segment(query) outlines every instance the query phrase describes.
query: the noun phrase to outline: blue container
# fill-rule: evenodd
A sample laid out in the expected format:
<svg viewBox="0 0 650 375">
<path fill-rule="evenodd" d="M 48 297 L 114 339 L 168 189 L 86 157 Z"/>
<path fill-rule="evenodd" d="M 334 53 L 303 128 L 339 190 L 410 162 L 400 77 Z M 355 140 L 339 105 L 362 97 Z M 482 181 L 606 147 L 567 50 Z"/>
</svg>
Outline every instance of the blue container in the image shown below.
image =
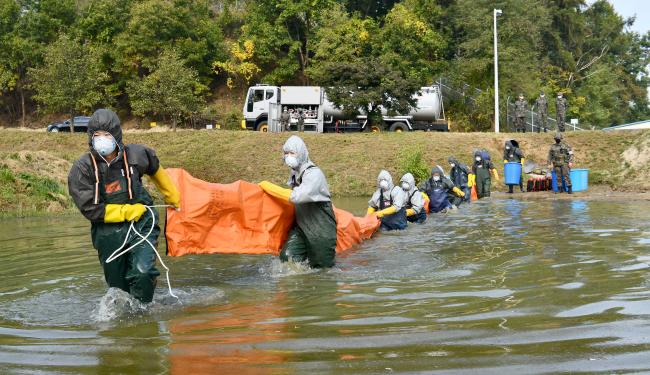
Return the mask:
<svg viewBox="0 0 650 375">
<path fill-rule="evenodd" d="M 522 167 L 520 163 L 514 162 L 509 162 L 504 164 L 504 174 L 505 178 L 504 179 L 506 185 L 519 185 L 521 176 Z"/>
<path fill-rule="evenodd" d="M 575 192 L 586 191 L 588 187 L 588 169 L 572 169 L 570 173 L 572 184 L 572 190 Z"/>
<path fill-rule="evenodd" d="M 575 192 L 583 191 L 587 190 L 588 186 L 588 169 L 572 169 L 570 172 L 570 176 L 572 184 L 572 191 Z M 552 171 L 552 187 L 554 192 L 557 192 L 558 190 L 555 171 Z M 562 179 L 562 185 L 565 191 L 569 190 L 567 189 L 564 179 Z"/>
</svg>

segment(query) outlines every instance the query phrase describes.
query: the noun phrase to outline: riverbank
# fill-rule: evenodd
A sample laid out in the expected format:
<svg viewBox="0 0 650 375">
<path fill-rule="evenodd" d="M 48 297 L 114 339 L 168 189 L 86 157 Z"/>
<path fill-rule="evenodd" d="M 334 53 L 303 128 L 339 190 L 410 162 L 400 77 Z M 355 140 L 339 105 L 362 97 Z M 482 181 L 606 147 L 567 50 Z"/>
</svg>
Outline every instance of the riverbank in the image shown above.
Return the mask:
<svg viewBox="0 0 650 375">
<path fill-rule="evenodd" d="M 454 155 L 465 163 L 470 163 L 474 148 L 486 148 L 498 169 L 502 174 L 502 152 L 505 139 L 517 139 L 527 158 L 545 166 L 549 146 L 553 143 L 553 133 L 539 134 L 443 133 L 410 132 L 404 133 L 358 134 L 303 134 L 312 158 L 326 173 L 332 193 L 337 196 L 368 196 L 374 191 L 377 172 L 383 168 L 391 172 L 395 180 L 399 179 L 404 171 L 404 157 L 421 151 L 423 162 L 429 166 L 439 164 L 447 169 L 447 156 Z M 288 134 L 267 134 L 243 131 L 180 130 L 176 132 L 125 131 L 124 142 L 146 144 L 156 150 L 163 166 L 184 168 L 196 177 L 213 182 L 228 183 L 241 179 L 253 182 L 267 180 L 280 184 L 286 182 L 287 170 L 282 161 L 281 148 Z M 88 147 L 86 135 L 0 129 L 0 216 L 27 216 L 41 214 L 56 214 L 75 210 L 67 194 L 66 178 L 71 165 Z M 574 148 L 576 168 L 589 168 L 589 184 L 609 192 L 636 193 L 650 190 L 650 168 L 647 164 L 650 159 L 650 132 L 634 131 L 609 132 L 595 131 L 565 133 L 566 141 Z M 494 183 L 493 190 L 505 191 L 503 183 Z"/>
</svg>

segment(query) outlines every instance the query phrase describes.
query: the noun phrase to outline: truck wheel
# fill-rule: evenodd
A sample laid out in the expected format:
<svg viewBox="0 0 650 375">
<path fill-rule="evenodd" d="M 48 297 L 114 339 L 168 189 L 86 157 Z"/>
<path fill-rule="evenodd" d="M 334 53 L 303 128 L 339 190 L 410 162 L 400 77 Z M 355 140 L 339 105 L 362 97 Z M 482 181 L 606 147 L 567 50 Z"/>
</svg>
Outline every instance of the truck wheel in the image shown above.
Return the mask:
<svg viewBox="0 0 650 375">
<path fill-rule="evenodd" d="M 268 122 L 267 121 L 263 121 L 259 123 L 257 127 L 257 130 L 261 132 L 268 132 L 269 130 Z"/>
<path fill-rule="evenodd" d="M 396 122 L 391 125 L 389 130 L 392 132 L 401 132 L 408 131 L 408 128 L 406 124 L 401 122 Z"/>
<path fill-rule="evenodd" d="M 373 125 L 370 127 L 370 131 L 373 133 L 380 133 L 382 131 L 382 127 L 378 125 Z"/>
</svg>

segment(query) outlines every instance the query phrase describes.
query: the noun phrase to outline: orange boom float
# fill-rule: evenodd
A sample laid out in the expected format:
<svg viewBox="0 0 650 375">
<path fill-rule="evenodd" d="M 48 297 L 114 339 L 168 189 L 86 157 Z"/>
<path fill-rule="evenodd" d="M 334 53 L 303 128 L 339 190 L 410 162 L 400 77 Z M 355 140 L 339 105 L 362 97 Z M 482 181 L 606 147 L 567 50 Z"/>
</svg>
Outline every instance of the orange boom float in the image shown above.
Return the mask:
<svg viewBox="0 0 650 375">
<path fill-rule="evenodd" d="M 220 253 L 243 254 L 269 254 L 278 255 L 294 222 L 294 209 L 292 204 L 272 197 L 266 193 L 257 185 L 240 180 L 230 184 L 210 183 L 193 177 L 184 169 L 167 169 L 168 173 L 180 192 L 181 198 L 181 211 L 167 210 L 166 232 L 168 256 L 180 256 L 188 254 L 209 254 Z M 356 217 L 347 211 L 335 208 L 337 227 L 337 253 L 347 250 L 367 239 L 376 231 L 380 223 L 375 216 Z"/>
</svg>

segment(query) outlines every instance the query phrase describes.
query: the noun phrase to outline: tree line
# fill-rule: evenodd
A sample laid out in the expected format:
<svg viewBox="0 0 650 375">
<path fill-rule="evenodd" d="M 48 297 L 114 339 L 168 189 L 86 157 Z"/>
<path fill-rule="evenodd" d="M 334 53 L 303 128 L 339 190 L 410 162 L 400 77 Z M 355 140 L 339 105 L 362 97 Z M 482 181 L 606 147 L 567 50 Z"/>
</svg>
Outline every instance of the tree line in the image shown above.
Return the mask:
<svg viewBox="0 0 650 375">
<path fill-rule="evenodd" d="M 635 20 L 622 18 L 606 0 L 599 0 L 590 5 L 583 0 L 511 0 L 491 1 L 459 0 L 142 0 L 0 0 L 0 115 L 6 123 L 22 125 L 34 118 L 47 113 L 85 114 L 100 106 L 112 106 L 122 114 L 186 124 L 192 116 L 213 116 L 224 109 L 213 104 L 222 97 L 231 97 L 239 110 L 248 85 L 258 83 L 326 86 L 331 100 L 350 113 L 362 108 L 376 118 L 380 104 L 392 112 L 403 112 L 413 105 L 412 93 L 442 77 L 462 85 L 480 88 L 470 106 L 451 104 L 453 120 L 461 130 L 488 130 L 493 124 L 493 85 L 492 12 L 495 7 L 504 10 L 498 21 L 500 89 L 501 102 L 522 93 L 531 101 L 543 90 L 550 96 L 562 91 L 569 100 L 568 117 L 578 117 L 582 124 L 600 127 L 648 118 L 647 73 L 650 33 L 642 35 L 628 30 Z"/>
</svg>

